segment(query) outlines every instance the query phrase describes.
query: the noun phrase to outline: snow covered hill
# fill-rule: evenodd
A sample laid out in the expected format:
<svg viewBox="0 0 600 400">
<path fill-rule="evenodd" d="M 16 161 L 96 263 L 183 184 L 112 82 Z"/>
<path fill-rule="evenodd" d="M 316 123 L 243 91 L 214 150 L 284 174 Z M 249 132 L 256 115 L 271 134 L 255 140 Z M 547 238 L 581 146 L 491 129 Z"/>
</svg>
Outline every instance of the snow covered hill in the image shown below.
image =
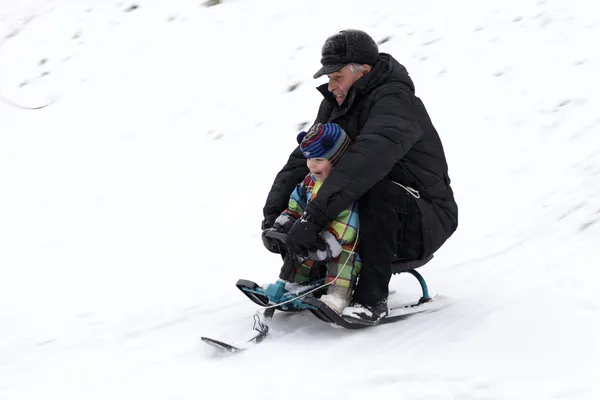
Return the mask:
<svg viewBox="0 0 600 400">
<path fill-rule="evenodd" d="M 325 1 L 225 0 L 220 6 L 206 7 L 199 1 L 0 0 L 0 400 L 46 399 L 209 399 L 230 396 L 247 399 L 364 398 L 433 399 L 600 399 L 600 282 L 600 138 L 599 20 L 595 3 L 582 0 L 475 1 L 471 0 Z M 237 340 L 250 333 L 255 307 L 233 286 L 239 277 L 267 283 L 277 277 L 280 259 L 263 249 L 260 238 L 261 209 L 272 180 L 294 148 L 296 134 L 314 119 L 320 99 L 312 75 L 319 67 L 321 45 L 328 36 L 344 28 L 362 28 L 407 67 L 444 143 L 459 209 L 459 230 L 421 271 L 433 290 L 451 299 L 451 305 L 440 312 L 418 315 L 399 323 L 356 332 L 329 327 L 308 314 L 275 316 L 272 338 L 249 351 L 230 357 L 218 356 L 200 341 L 200 335 Z M 410 277 L 393 277 L 397 301 L 410 300 L 419 293 Z"/>
</svg>

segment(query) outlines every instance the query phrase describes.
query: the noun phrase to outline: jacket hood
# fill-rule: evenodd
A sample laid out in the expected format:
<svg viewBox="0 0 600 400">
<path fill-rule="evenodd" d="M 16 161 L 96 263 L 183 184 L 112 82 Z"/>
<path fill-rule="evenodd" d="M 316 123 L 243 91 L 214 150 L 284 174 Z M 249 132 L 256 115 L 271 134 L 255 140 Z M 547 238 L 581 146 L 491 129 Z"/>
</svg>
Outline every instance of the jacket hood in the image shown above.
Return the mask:
<svg viewBox="0 0 600 400">
<path fill-rule="evenodd" d="M 380 53 L 377 63 L 372 68 L 371 72 L 366 75 L 355 83 L 356 89 L 365 92 L 369 92 L 379 86 L 383 83 L 398 82 L 408 86 L 413 93 L 415 92 L 415 86 L 406 68 L 390 55 L 386 53 Z"/>
</svg>

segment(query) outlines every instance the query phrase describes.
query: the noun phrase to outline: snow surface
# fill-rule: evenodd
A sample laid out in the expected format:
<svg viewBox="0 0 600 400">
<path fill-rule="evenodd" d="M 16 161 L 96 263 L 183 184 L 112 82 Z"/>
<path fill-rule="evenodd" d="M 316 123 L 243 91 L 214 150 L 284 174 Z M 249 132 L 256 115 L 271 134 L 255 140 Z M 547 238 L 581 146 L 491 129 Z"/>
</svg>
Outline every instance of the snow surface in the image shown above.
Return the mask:
<svg viewBox="0 0 600 400">
<path fill-rule="evenodd" d="M 0 399 L 145 399 L 279 398 L 522 399 L 599 399 L 600 366 L 600 150 L 599 19 L 596 2 L 583 0 L 323 1 L 231 0 L 207 9 L 198 1 L 0 0 Z M 296 133 L 314 119 L 320 97 L 312 76 L 319 67 L 320 47 L 327 36 L 345 28 L 364 29 L 408 68 L 444 142 L 460 213 L 459 230 L 421 271 L 434 291 L 450 298 L 453 305 L 439 312 L 416 315 L 400 323 L 355 332 L 329 327 L 310 315 L 275 314 L 271 339 L 248 351 L 231 357 L 218 356 L 199 340 L 203 336 L 235 341 L 250 334 L 256 308 L 233 286 L 239 277 L 262 283 L 276 280 L 281 261 L 262 247 L 260 236 L 261 209 L 273 179 L 294 147 Z M 419 294 L 413 278 L 398 276 L 391 283 L 398 300 L 409 301 Z M 32 112 L 13 105 L 29 107 L 49 106 Z"/>
</svg>

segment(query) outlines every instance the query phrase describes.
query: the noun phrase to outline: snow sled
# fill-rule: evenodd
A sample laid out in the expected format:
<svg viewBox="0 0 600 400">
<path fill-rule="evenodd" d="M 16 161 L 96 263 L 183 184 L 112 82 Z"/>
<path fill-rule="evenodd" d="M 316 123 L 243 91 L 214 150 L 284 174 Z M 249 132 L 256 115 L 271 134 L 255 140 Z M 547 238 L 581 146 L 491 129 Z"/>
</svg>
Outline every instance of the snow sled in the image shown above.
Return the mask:
<svg viewBox="0 0 600 400">
<path fill-rule="evenodd" d="M 240 346 L 235 345 L 207 337 L 201 337 L 202 341 L 219 350 L 231 353 L 237 353 L 246 349 L 248 345 L 260 343 L 266 338 L 269 332 L 269 323 L 276 310 L 287 312 L 298 312 L 308 310 L 321 321 L 348 329 L 359 329 L 374 326 L 352 319 L 347 319 L 337 313 L 318 299 L 328 290 L 323 278 L 316 278 L 307 284 L 290 288 L 281 279 L 274 283 L 262 287 L 253 281 L 242 279 L 237 281 L 236 286 L 246 297 L 263 308 L 263 313 L 257 312 L 254 316 L 254 323 L 253 330 L 257 332 L 252 338 Z M 436 310 L 439 305 L 429 306 L 435 303 L 431 297 L 425 279 L 415 270 L 431 260 L 433 256 L 420 260 L 399 260 L 392 265 L 392 274 L 409 273 L 417 279 L 422 291 L 422 296 L 417 302 L 398 306 L 389 306 L 388 315 L 380 320 L 377 325 L 386 324 L 404 319 L 411 315 L 426 311 Z M 286 234 L 268 230 L 262 233 L 266 236 L 280 241 L 280 248 L 284 262 L 280 274 L 280 278 L 287 276 L 298 260 L 297 256 L 285 245 Z"/>
<path fill-rule="evenodd" d="M 315 280 L 297 290 L 288 291 L 284 282 L 280 280 L 263 288 L 255 282 L 244 279 L 239 279 L 236 284 L 237 288 L 252 301 L 261 306 L 288 312 L 293 312 L 307 310 L 324 322 L 337 325 L 349 329 L 357 329 L 371 326 L 353 319 L 344 318 L 318 299 L 326 290 L 326 286 L 323 289 L 324 279 Z M 383 324 L 405 318 L 408 313 L 406 309 L 413 308 L 432 301 L 427 285 L 422 275 L 415 270 L 431 260 L 433 255 L 425 259 L 413 261 L 405 260 L 399 260 L 392 265 L 392 274 L 409 273 L 417 279 L 421 287 L 422 296 L 416 303 L 397 307 L 391 307 L 387 316 L 378 323 Z M 286 276 L 297 260 L 296 256 L 287 248 L 283 253 L 284 262 L 281 270 L 280 277 Z M 286 234 L 268 230 L 264 232 L 265 236 L 278 240 L 285 246 Z"/>
</svg>

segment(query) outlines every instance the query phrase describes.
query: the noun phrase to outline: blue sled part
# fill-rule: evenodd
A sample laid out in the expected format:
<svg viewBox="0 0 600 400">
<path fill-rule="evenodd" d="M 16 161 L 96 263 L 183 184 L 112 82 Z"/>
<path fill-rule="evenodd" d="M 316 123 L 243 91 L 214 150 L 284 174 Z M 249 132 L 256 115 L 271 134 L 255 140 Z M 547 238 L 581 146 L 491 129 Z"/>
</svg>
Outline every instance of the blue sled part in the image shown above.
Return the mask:
<svg viewBox="0 0 600 400">
<path fill-rule="evenodd" d="M 405 271 L 407 272 L 414 276 L 419 282 L 422 290 L 423 295 L 419 302 L 419 303 L 426 302 L 431 300 L 429 293 L 428 287 L 423 277 L 420 273 L 415 270 L 408 270 L 410 271 Z"/>
<path fill-rule="evenodd" d="M 405 272 L 410 274 L 418 280 L 422 290 L 423 295 L 419 301 L 419 305 L 420 304 L 433 300 L 430 297 L 428 287 L 423 277 L 416 269 L 426 264 L 433 259 L 433 255 L 429 255 L 429 256 L 419 260 L 410 260 L 398 261 L 392 264 L 392 274 L 400 274 Z"/>
<path fill-rule="evenodd" d="M 277 282 L 273 284 L 269 284 L 266 289 L 264 294 L 267 295 L 271 302 L 275 303 L 279 303 L 286 291 L 285 288 L 285 282 L 281 281 L 277 281 Z"/>
<path fill-rule="evenodd" d="M 242 287 L 243 292 L 251 293 L 266 297 L 269 301 L 269 305 L 274 305 L 286 303 L 279 307 L 277 307 L 287 311 L 298 311 L 306 309 L 315 309 L 315 307 L 311 305 L 303 303 L 301 299 L 296 299 L 296 297 L 300 296 L 305 292 L 293 293 L 289 293 L 285 288 L 285 282 L 279 281 L 273 284 L 269 284 L 266 289 L 259 287 L 252 288 L 248 287 Z M 307 292 L 315 288 L 313 284 L 305 291 Z"/>
</svg>

